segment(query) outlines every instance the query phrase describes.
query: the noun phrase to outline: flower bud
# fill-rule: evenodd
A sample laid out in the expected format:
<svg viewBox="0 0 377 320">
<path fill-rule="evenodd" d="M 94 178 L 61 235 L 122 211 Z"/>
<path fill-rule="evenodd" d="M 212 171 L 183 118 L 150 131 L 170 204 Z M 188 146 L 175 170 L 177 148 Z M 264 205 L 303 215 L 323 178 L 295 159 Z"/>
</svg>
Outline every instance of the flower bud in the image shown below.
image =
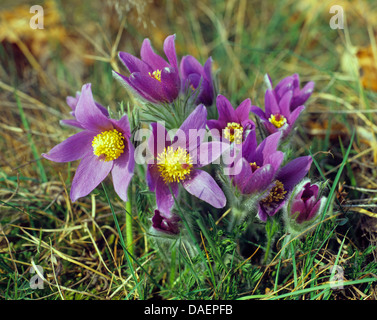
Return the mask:
<svg viewBox="0 0 377 320">
<path fill-rule="evenodd" d="M 181 220 L 177 215 L 173 214 L 172 215 L 168 217 L 157 209 L 154 211 L 154 215 L 152 218 L 152 228 L 156 231 L 169 235 L 178 235 L 180 231 L 180 220 Z"/>
<path fill-rule="evenodd" d="M 288 202 L 285 212 L 285 220 L 289 232 L 295 232 L 301 233 L 308 227 L 314 223 L 321 213 L 324 205 L 327 199 L 326 197 L 321 197 L 320 185 L 311 183 L 308 179 L 304 179 L 295 189 Z"/>
</svg>

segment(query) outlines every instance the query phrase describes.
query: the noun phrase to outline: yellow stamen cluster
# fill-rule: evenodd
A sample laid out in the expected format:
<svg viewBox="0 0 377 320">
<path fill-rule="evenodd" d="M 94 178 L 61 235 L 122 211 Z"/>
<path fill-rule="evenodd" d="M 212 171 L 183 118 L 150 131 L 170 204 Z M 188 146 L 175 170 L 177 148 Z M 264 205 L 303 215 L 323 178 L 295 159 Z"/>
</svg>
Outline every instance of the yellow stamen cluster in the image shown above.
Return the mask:
<svg viewBox="0 0 377 320">
<path fill-rule="evenodd" d="M 124 138 L 122 134 L 115 129 L 103 132 L 95 136 L 92 142 L 93 153 L 99 157 L 101 161 L 111 161 L 116 159 L 123 153 L 124 149 Z"/>
<path fill-rule="evenodd" d="M 156 70 L 151 73 L 149 71 L 149 76 L 159 81 L 160 83 L 161 81 L 161 70 Z"/>
<path fill-rule="evenodd" d="M 276 115 L 271 115 L 269 119 L 269 122 L 273 124 L 276 128 L 281 128 L 287 121 L 287 120 L 284 116 L 279 114 L 274 114 Z"/>
<path fill-rule="evenodd" d="M 237 144 L 242 143 L 243 137 L 243 128 L 239 123 L 233 122 L 229 122 L 224 130 L 223 135 L 224 133 L 224 138 L 228 139 L 230 142 L 234 142 Z"/>
<path fill-rule="evenodd" d="M 285 191 L 283 183 L 278 180 L 275 181 L 275 186 L 271 189 L 270 193 L 263 199 L 261 201 L 262 203 L 267 204 L 277 203 L 281 200 L 283 200 L 287 191 Z"/>
<path fill-rule="evenodd" d="M 257 165 L 256 162 L 251 162 L 250 164 L 252 171 L 253 172 L 257 170 L 257 169 L 261 167 Z"/>
<path fill-rule="evenodd" d="M 192 160 L 189 154 L 186 150 L 180 147 L 179 147 L 174 150 L 171 146 L 164 149 L 164 151 L 157 156 L 157 165 L 160 172 L 161 177 L 163 177 L 165 183 L 178 182 L 185 180 L 191 171 L 192 165 Z"/>
</svg>

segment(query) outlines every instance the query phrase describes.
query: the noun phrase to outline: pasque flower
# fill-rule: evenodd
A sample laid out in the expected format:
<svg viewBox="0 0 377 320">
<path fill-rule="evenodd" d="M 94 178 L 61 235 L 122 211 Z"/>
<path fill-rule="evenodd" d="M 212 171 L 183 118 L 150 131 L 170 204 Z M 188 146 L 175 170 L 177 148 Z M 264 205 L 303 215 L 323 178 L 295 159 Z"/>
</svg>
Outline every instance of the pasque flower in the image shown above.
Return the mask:
<svg viewBox="0 0 377 320">
<path fill-rule="evenodd" d="M 327 198 L 325 197 L 320 197 L 320 186 L 317 184 L 311 184 L 310 179 L 304 179 L 301 184 L 300 184 L 295 188 L 296 192 L 293 192 L 288 203 L 287 210 L 288 218 L 296 224 L 302 224 L 305 222 L 309 222 L 315 219 L 321 211 L 321 206 L 326 202 Z"/>
<path fill-rule="evenodd" d="M 224 140 L 238 144 L 242 143 L 246 137 L 248 132 L 255 128 L 255 124 L 249 117 L 251 109 L 251 103 L 250 99 L 246 99 L 235 109 L 226 97 L 222 95 L 218 95 L 216 100 L 216 104 L 218 111 L 219 116 L 217 120 L 208 120 L 207 125 L 213 135 L 218 137 L 222 140 Z"/>
<path fill-rule="evenodd" d="M 199 104 L 183 123 L 171 141 L 166 130 L 163 125 L 157 122 L 151 124 L 152 129 L 152 133 L 148 141 L 149 150 L 153 158 L 152 163 L 148 164 L 147 173 L 147 182 L 150 190 L 156 194 L 156 201 L 158 209 L 165 214 L 169 214 L 170 210 L 174 204 L 174 197 L 178 196 L 180 184 L 187 192 L 217 208 L 221 208 L 225 206 L 226 200 L 224 193 L 211 176 L 200 168 L 214 161 L 219 158 L 229 145 L 219 141 L 203 142 L 207 115 L 207 111 L 204 105 Z"/>
<path fill-rule="evenodd" d="M 133 147 L 130 141 L 130 127 L 128 119 L 126 115 L 119 120 L 109 119 L 94 102 L 90 84 L 84 84 L 75 109 L 75 116 L 78 123 L 83 130 L 75 134 L 51 149 L 47 154 L 43 154 L 43 157 L 55 162 L 69 162 L 77 160 L 81 160 L 73 179 L 70 194 L 71 200 L 75 201 L 79 198 L 87 195 L 103 181 L 111 171 L 115 190 L 121 199 L 127 201 L 127 189 L 133 174 L 134 166 L 134 156 Z"/>
<path fill-rule="evenodd" d="M 280 131 L 283 135 L 282 139 L 286 138 L 293 128 L 296 120 L 305 107 L 302 105 L 296 108 L 292 112 L 290 108 L 293 95 L 293 91 L 291 90 L 286 91 L 280 99 L 278 100 L 273 90 L 267 89 L 265 95 L 265 112 L 260 108 L 256 106 L 252 106 L 251 111 L 258 116 L 268 132 L 270 134 Z"/>
<path fill-rule="evenodd" d="M 296 73 L 292 75 L 287 77 L 286 77 L 279 82 L 274 89 L 271 77 L 267 74 L 265 77 L 266 82 L 269 89 L 273 90 L 275 97 L 278 102 L 280 101 L 287 91 L 292 91 L 292 98 L 290 102 L 290 111 L 292 112 L 297 108 L 305 104 L 311 95 L 314 89 L 315 84 L 313 81 L 309 81 L 301 90 L 300 87 L 300 80 L 299 75 Z"/>
<path fill-rule="evenodd" d="M 283 206 L 286 202 L 290 194 L 296 185 L 305 177 L 309 170 L 312 162 L 311 156 L 303 156 L 292 160 L 280 169 L 277 173 L 269 189 L 269 191 L 264 194 L 259 201 L 258 206 L 258 216 L 262 221 L 266 221 L 268 216 L 274 216 Z"/>
<path fill-rule="evenodd" d="M 175 235 L 179 234 L 180 230 L 180 224 L 181 220 L 179 216 L 172 213 L 166 214 L 157 209 L 154 211 L 154 215 L 152 218 L 152 228 L 156 231 L 164 233 L 170 235 Z"/>
<path fill-rule="evenodd" d="M 253 194 L 257 195 L 263 193 L 273 181 L 276 173 L 279 169 L 284 158 L 284 153 L 277 150 L 279 144 L 281 133 L 278 132 L 268 136 L 257 146 L 257 142 L 255 130 L 252 130 L 247 137 L 242 147 L 235 160 L 233 169 L 236 174 L 234 175 L 230 175 L 230 178 L 241 194 Z"/>
<path fill-rule="evenodd" d="M 175 47 L 175 35 L 170 35 L 165 39 L 163 48 L 168 62 L 154 52 L 149 39 L 145 39 L 142 44 L 140 53 L 141 59 L 138 58 L 126 52 L 119 52 L 119 58 L 129 71 L 131 75 L 128 77 L 124 76 L 117 72 L 113 71 L 114 77 L 127 87 L 144 99 L 153 103 L 169 103 L 173 101 L 177 98 L 180 91 L 181 84 Z"/>
<path fill-rule="evenodd" d="M 202 103 L 206 106 L 211 106 L 213 102 L 214 98 L 214 88 L 213 84 L 211 68 L 212 64 L 212 57 L 208 58 L 203 67 L 193 56 L 187 55 L 182 58 L 180 65 L 180 69 L 182 80 L 182 90 L 191 89 L 195 97 L 196 94 L 196 99 L 195 103 L 198 104 Z M 195 91 L 199 90 L 199 92 Z"/>
<path fill-rule="evenodd" d="M 70 96 L 69 95 L 66 99 L 68 106 L 73 110 L 69 113 L 74 117 L 75 117 L 75 112 L 80 96 L 80 92 L 77 92 L 75 96 L 76 97 Z M 79 122 L 75 119 L 65 119 L 60 121 L 61 124 L 64 125 L 75 127 L 82 129 L 84 129 Z M 94 101 L 95 104 L 103 114 L 107 117 L 109 116 L 108 110 L 98 102 Z"/>
</svg>

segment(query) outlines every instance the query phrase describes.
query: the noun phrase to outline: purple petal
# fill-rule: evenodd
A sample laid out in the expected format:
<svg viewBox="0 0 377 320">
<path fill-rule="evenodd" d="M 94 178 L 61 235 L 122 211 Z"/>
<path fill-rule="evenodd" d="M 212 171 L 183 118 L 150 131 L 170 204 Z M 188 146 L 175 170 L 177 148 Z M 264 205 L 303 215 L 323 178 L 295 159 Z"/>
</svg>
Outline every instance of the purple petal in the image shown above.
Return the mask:
<svg viewBox="0 0 377 320">
<path fill-rule="evenodd" d="M 120 82 L 126 89 L 139 96 L 143 99 L 153 103 L 158 103 L 158 100 L 157 100 L 147 93 L 142 91 L 131 82 L 129 78 L 122 75 L 114 71 L 112 73 L 114 78 Z"/>
<path fill-rule="evenodd" d="M 188 56 L 185 56 L 181 59 L 180 68 L 182 76 L 182 77 L 186 78 L 187 77 L 191 74 L 197 74 L 201 75 L 203 67 L 202 66 L 197 60 L 197 59 L 190 55 L 186 55 Z"/>
<path fill-rule="evenodd" d="M 294 87 L 294 80 L 293 76 L 288 76 L 280 81 L 276 86 L 274 89 L 275 92 L 278 100 L 280 100 L 288 91 L 292 91 Z"/>
<path fill-rule="evenodd" d="M 173 183 L 167 184 L 164 182 L 162 177 L 159 177 L 156 183 L 155 191 L 156 197 L 156 203 L 159 210 L 164 213 L 168 215 L 170 214 L 170 211 L 174 204 L 174 198 L 177 198 L 179 190 L 179 186 L 178 183 Z M 172 190 L 174 197 L 173 196 L 171 192 Z"/>
<path fill-rule="evenodd" d="M 266 90 L 265 97 L 265 111 L 266 117 L 269 117 L 269 115 L 274 114 L 280 114 L 280 109 L 278 103 L 272 90 Z"/>
<path fill-rule="evenodd" d="M 85 84 L 82 88 L 79 100 L 76 107 L 75 114 L 76 118 L 84 128 L 94 131 L 102 131 L 111 130 L 112 126 L 111 122 L 101 111 L 97 106 L 94 101 L 91 89 L 91 84 Z"/>
<path fill-rule="evenodd" d="M 236 122 L 241 123 L 245 121 L 245 120 L 249 120 L 249 117 L 251 109 L 251 100 L 249 99 L 244 99 L 246 100 L 242 101 L 235 111 L 238 121 Z"/>
<path fill-rule="evenodd" d="M 87 131 L 81 131 L 72 136 L 68 138 L 64 141 L 54 147 L 46 154 L 42 154 L 43 157 L 49 160 L 56 162 L 69 162 L 81 159 L 87 153 L 91 153 L 92 149 L 91 143 L 95 135 L 95 133 Z"/>
<path fill-rule="evenodd" d="M 150 40 L 148 39 L 144 39 L 143 43 L 142 43 L 140 55 L 141 55 L 141 59 L 149 65 L 154 71 L 157 70 L 161 70 L 165 68 L 165 67 L 169 67 L 169 65 L 162 57 L 155 53 L 151 46 Z"/>
<path fill-rule="evenodd" d="M 279 113 L 287 118 L 290 114 L 290 106 L 293 94 L 293 92 L 291 91 L 287 91 L 282 97 L 280 101 L 279 102 L 280 111 Z"/>
<path fill-rule="evenodd" d="M 206 134 L 207 110 L 203 104 L 201 104 L 194 109 L 194 110 L 186 119 L 182 124 L 178 130 L 175 136 L 173 141 L 175 147 L 181 147 L 186 149 L 190 152 L 198 147 Z M 182 137 L 177 142 L 176 141 L 178 137 Z"/>
<path fill-rule="evenodd" d="M 226 122 L 238 122 L 238 119 L 235 111 L 233 107 L 229 101 L 226 97 L 222 95 L 218 95 L 217 99 L 216 100 L 216 105 L 218 110 L 219 116 L 218 120 Z"/>
<path fill-rule="evenodd" d="M 280 151 L 277 151 L 267 156 L 266 157 L 264 160 L 264 164 L 271 164 L 271 165 L 273 168 L 274 172 L 278 172 L 277 171 L 280 167 L 284 159 L 284 153 Z"/>
<path fill-rule="evenodd" d="M 291 161 L 287 164 L 281 169 L 279 171 L 275 179 L 282 182 L 286 191 L 292 191 L 295 185 L 299 182 L 305 177 L 309 170 L 312 163 L 312 159 L 311 156 L 302 156 Z"/>
<path fill-rule="evenodd" d="M 223 208 L 226 204 L 226 198 L 223 192 L 212 177 L 206 172 L 198 169 L 191 174 L 190 179 L 183 180 L 182 185 L 186 191 L 211 205 L 216 208 Z"/>
<path fill-rule="evenodd" d="M 297 119 L 301 113 L 305 108 L 306 107 L 302 105 L 302 106 L 297 107 L 290 115 L 288 119 L 287 120 L 291 127 L 292 127 Z"/>
<path fill-rule="evenodd" d="M 170 102 L 174 101 L 177 97 L 179 93 L 180 89 L 180 82 L 178 74 L 171 68 L 166 68 L 162 70 L 161 75 L 161 83 L 164 94 L 165 98 L 166 96 L 166 101 Z"/>
<path fill-rule="evenodd" d="M 126 67 L 129 71 L 130 73 L 139 72 L 146 74 L 147 74 L 154 71 L 150 66 L 143 61 L 136 57 L 126 52 L 119 52 L 118 56 L 120 60 Z"/>
<path fill-rule="evenodd" d="M 170 138 L 167 131 L 161 123 L 157 122 L 151 124 L 152 133 L 149 138 L 148 141 L 148 147 L 152 154 L 156 157 L 166 148 L 171 144 Z"/>
<path fill-rule="evenodd" d="M 263 121 L 268 121 L 266 114 L 260 107 L 256 106 L 252 106 L 251 108 L 251 112 L 252 112 L 256 115 Z"/>
<path fill-rule="evenodd" d="M 242 145 L 242 154 L 245 159 L 250 162 L 256 162 L 255 155 L 255 153 L 257 149 L 257 143 L 256 134 L 255 130 L 252 130 L 248 135 Z M 262 159 L 258 159 L 257 163 L 263 164 L 263 157 L 260 158 Z"/>
<path fill-rule="evenodd" d="M 114 127 L 126 137 L 130 137 L 131 135 L 131 131 L 128 117 L 129 116 L 125 115 L 119 120 L 111 119 L 113 126 Z"/>
<path fill-rule="evenodd" d="M 63 119 L 65 120 L 60 120 L 60 124 L 63 125 L 77 128 L 84 129 L 83 127 L 77 120 L 73 119 Z"/>
<path fill-rule="evenodd" d="M 230 145 L 227 143 L 222 142 L 218 141 L 213 141 L 209 142 L 201 143 L 199 147 L 197 149 L 195 153 L 190 153 L 195 168 L 196 167 L 202 167 L 211 163 L 217 160 L 225 151 L 229 149 Z"/>
<path fill-rule="evenodd" d="M 76 93 L 76 96 L 75 97 L 71 96 L 69 96 L 66 98 L 66 102 L 68 106 L 73 110 L 71 111 L 75 111 L 76 107 L 80 94 L 81 93 Z"/>
<path fill-rule="evenodd" d="M 87 195 L 97 187 L 107 176 L 111 170 L 113 166 L 113 161 L 100 161 L 96 155 L 92 154 L 87 154 L 81 161 L 77 169 L 72 183 L 70 195 L 71 200 L 74 202 L 79 198 L 83 197 Z"/>
<path fill-rule="evenodd" d="M 127 192 L 129 184 L 132 178 L 135 163 L 134 158 L 134 151 L 133 147 L 128 138 L 127 139 L 127 150 L 124 150 L 123 154 L 118 158 L 114 161 L 114 165 L 112 169 L 112 177 L 113 181 L 114 189 L 118 195 L 123 201 L 127 201 L 128 195 L 127 197 Z"/>
<path fill-rule="evenodd" d="M 170 64 L 175 70 L 175 72 L 179 72 L 177 58 L 175 47 L 175 35 L 169 35 L 164 41 L 164 46 L 163 44 L 164 52 Z"/>
<path fill-rule="evenodd" d="M 266 190 L 266 189 L 271 183 L 274 177 L 275 170 L 274 169 L 270 164 L 267 164 L 257 169 L 251 176 L 247 181 L 244 186 L 244 192 L 245 194 L 249 194 L 258 193 Z"/>
<path fill-rule="evenodd" d="M 132 73 L 129 79 L 129 83 L 135 88 L 139 91 L 145 96 L 149 96 L 155 101 L 161 102 L 165 102 L 169 99 L 166 95 L 165 90 L 161 82 L 156 79 L 152 78 L 151 76 L 140 73 Z"/>
<path fill-rule="evenodd" d="M 252 171 L 251 167 L 249 163 L 246 159 L 243 158 L 238 161 L 235 164 L 234 169 L 233 167 L 233 172 L 236 173 L 232 178 L 233 179 L 233 183 L 242 194 L 246 194 L 245 190 L 245 186 L 252 175 Z"/>
<path fill-rule="evenodd" d="M 252 162 L 256 162 L 261 164 L 265 163 L 264 159 L 277 151 L 281 136 L 281 132 L 276 132 L 266 137 L 260 144 L 256 149 L 255 156 L 255 160 L 249 160 Z"/>
</svg>

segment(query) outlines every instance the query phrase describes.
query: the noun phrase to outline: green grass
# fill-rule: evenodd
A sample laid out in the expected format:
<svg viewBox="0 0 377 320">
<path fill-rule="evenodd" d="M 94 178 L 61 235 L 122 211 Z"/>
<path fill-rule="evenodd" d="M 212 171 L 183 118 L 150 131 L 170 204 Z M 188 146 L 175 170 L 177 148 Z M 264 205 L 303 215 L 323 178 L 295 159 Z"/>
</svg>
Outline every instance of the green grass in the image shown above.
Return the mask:
<svg viewBox="0 0 377 320">
<path fill-rule="evenodd" d="M 363 21 L 358 14 L 359 6 L 346 6 L 347 19 L 346 30 L 330 30 L 328 8 L 303 1 L 227 1 L 205 0 L 193 5 L 191 1 L 163 1 L 145 6 L 144 11 L 131 1 L 129 9 L 119 4 L 119 11 L 96 2 L 86 1 L 75 8 L 77 14 L 72 15 L 71 1 L 55 1 L 66 32 L 64 40 L 48 39 L 42 55 L 32 51 L 33 35 L 23 35 L 21 39 L 35 57 L 41 69 L 35 69 L 22 51 L 9 41 L 0 45 L 0 82 L 2 103 L 0 109 L 0 298 L 7 300 L 100 300 L 104 299 L 141 300 L 147 299 L 190 300 L 375 300 L 377 266 L 376 255 L 377 236 L 375 200 L 377 172 L 373 157 L 374 144 L 358 135 L 360 126 L 375 134 L 376 113 L 366 111 L 376 109 L 376 93 L 362 86 L 360 76 L 343 71 L 341 61 L 351 42 L 358 47 L 371 44 L 367 28 L 376 29 L 375 21 L 368 16 Z M 66 96 L 75 94 L 84 83 L 91 82 L 96 101 L 108 106 L 114 116 L 127 112 L 134 132 L 143 125 L 141 104 L 112 78 L 111 70 L 126 71 L 116 58 L 116 51 L 126 51 L 138 56 L 142 39 L 150 38 L 156 51 L 162 53 L 163 38 L 175 32 L 178 58 L 190 53 L 203 62 L 212 55 L 217 92 L 226 95 L 235 107 L 246 98 L 251 98 L 253 104 L 261 106 L 264 100 L 263 75 L 269 73 L 275 84 L 285 76 L 298 72 L 303 82 L 314 80 L 317 85 L 298 124 L 297 131 L 290 141 L 291 156 L 313 155 L 313 163 L 309 176 L 315 181 L 327 182 L 325 207 L 316 225 L 301 237 L 289 238 L 280 215 L 266 223 L 245 221 L 232 228 L 232 207 L 217 210 L 185 194 L 176 205 L 184 226 L 178 238 L 158 237 L 150 229 L 155 203 L 154 193 L 149 192 L 145 179 L 145 166 L 137 165 L 129 194 L 129 201 L 124 203 L 116 196 L 109 178 L 90 195 L 72 204 L 69 198 L 70 187 L 77 163 L 58 164 L 42 159 L 41 154 L 74 133 L 72 129 L 59 126 L 59 120 L 68 118 L 70 110 L 65 101 Z M 186 100 L 179 105 L 181 113 L 173 114 L 174 109 L 148 107 L 149 116 L 167 118 L 169 127 L 176 127 L 187 115 Z M 38 274 L 29 272 L 36 264 L 43 268 L 44 289 L 30 289 L 30 279 Z M 334 287 L 334 272 L 339 266 L 343 273 L 342 289 Z M 352 209 L 360 202 L 368 206 L 369 216 Z M 370 12 L 377 13 L 374 2 L 365 0 Z"/>
</svg>

